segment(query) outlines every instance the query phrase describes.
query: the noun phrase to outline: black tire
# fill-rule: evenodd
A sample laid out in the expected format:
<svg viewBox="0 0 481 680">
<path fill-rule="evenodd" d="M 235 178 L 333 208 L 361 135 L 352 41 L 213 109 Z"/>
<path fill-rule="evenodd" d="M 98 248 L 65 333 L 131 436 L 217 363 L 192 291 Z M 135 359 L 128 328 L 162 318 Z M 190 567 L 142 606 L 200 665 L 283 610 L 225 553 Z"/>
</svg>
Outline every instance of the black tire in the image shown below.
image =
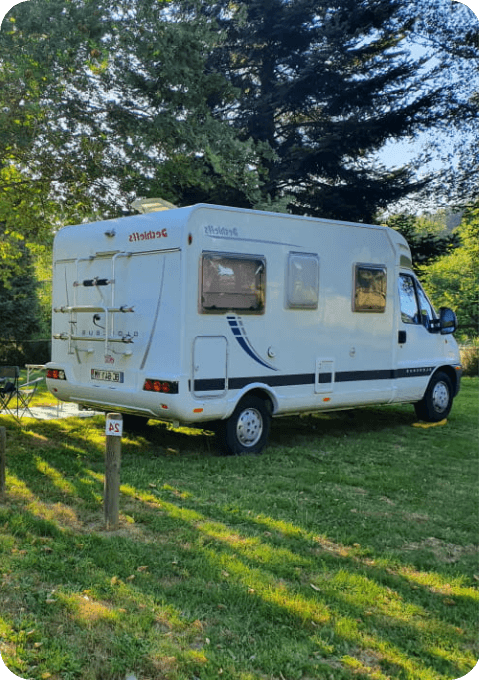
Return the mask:
<svg viewBox="0 0 481 680">
<path fill-rule="evenodd" d="M 425 393 L 424 398 L 414 405 L 415 411 L 418 418 L 427 422 L 438 422 L 444 419 L 449 415 L 452 405 L 454 393 L 452 382 L 448 375 L 442 371 L 438 371 L 432 378 Z"/>
<path fill-rule="evenodd" d="M 247 396 L 239 403 L 230 417 L 226 420 L 219 422 L 218 435 L 221 452 L 232 455 L 257 454 L 261 453 L 266 446 L 269 434 L 271 419 L 271 414 L 269 408 L 263 400 L 255 396 Z"/>
</svg>

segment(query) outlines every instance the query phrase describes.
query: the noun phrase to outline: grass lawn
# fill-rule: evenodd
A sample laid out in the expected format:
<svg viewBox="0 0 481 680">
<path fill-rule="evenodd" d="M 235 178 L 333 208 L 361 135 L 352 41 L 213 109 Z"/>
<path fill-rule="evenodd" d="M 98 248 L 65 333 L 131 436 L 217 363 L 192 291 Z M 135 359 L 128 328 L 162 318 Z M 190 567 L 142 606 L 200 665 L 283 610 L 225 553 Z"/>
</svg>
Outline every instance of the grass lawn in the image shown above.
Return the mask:
<svg viewBox="0 0 481 680">
<path fill-rule="evenodd" d="M 425 429 L 416 427 L 412 406 L 372 407 L 350 412 L 274 420 L 268 449 L 261 456 L 219 457 L 210 434 L 184 429 L 174 431 L 161 424 L 149 424 L 147 436 L 124 437 L 122 447 L 121 528 L 113 533 L 103 530 L 104 417 L 24 422 L 21 428 L 12 418 L 0 417 L 0 425 L 7 427 L 7 498 L 0 506 L 0 651 L 7 667 L 21 677 L 37 680 L 124 680 L 131 673 L 138 680 L 276 679 L 289 680 L 370 678 L 374 679 L 449 680 L 465 675 L 475 664 L 478 656 L 478 496 L 478 379 L 465 378 L 447 425 Z"/>
</svg>

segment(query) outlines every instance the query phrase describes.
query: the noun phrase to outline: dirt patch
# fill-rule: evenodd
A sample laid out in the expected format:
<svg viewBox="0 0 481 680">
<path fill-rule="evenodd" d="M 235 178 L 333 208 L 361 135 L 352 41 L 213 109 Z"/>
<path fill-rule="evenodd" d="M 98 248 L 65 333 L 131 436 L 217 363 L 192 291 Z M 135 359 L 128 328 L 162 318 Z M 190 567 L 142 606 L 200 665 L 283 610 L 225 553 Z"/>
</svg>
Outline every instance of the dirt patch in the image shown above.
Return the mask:
<svg viewBox="0 0 481 680">
<path fill-rule="evenodd" d="M 465 545 L 459 545 L 445 542 L 433 537 L 430 537 L 422 541 L 403 544 L 403 550 L 407 551 L 416 550 L 430 550 L 436 557 L 440 561 L 446 563 L 455 563 L 465 555 L 476 554 L 478 550 L 477 546 L 473 544 Z"/>
</svg>

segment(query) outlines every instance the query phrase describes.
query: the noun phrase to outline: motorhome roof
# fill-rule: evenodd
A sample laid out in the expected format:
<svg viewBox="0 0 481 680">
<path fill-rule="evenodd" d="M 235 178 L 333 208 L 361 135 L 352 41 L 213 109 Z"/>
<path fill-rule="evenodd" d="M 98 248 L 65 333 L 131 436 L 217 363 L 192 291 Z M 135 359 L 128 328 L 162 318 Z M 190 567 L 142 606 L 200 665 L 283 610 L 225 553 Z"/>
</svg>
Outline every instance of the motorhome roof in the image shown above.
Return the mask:
<svg viewBox="0 0 481 680">
<path fill-rule="evenodd" d="M 391 232 L 390 240 L 394 247 L 404 251 L 408 259 L 410 255 L 408 246 L 402 235 L 385 226 L 351 222 L 347 222 L 263 211 L 248 210 L 239 208 L 200 203 L 192 206 L 128 216 L 64 227 L 56 235 L 57 254 L 61 259 L 74 257 L 77 252 L 89 257 L 104 253 L 129 250 L 133 252 L 148 249 L 174 249 L 184 247 L 184 232 L 186 228 L 196 230 L 192 220 L 202 212 L 210 213 L 211 217 L 229 214 L 238 221 L 246 219 L 246 225 L 253 219 L 262 220 L 266 227 L 280 221 L 290 221 L 295 229 L 295 224 L 338 226 Z"/>
</svg>

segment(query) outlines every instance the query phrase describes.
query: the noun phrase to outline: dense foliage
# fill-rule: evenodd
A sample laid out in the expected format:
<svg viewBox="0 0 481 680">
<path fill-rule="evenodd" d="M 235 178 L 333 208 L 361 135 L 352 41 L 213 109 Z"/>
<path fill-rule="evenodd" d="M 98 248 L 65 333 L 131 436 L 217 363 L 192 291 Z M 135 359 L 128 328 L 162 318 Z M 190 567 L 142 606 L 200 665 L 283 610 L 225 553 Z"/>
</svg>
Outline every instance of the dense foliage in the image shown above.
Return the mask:
<svg viewBox="0 0 481 680">
<path fill-rule="evenodd" d="M 3 242 L 15 252 L 14 265 L 3 264 L 3 280 L 0 280 L 0 316 L 1 324 L 0 363 L 16 363 L 28 356 L 28 349 L 24 342 L 34 336 L 39 329 L 39 307 L 36 295 L 37 284 L 31 254 L 22 242 L 13 244 L 14 237 L 0 233 Z"/>
<path fill-rule="evenodd" d="M 441 88 L 431 86 L 428 67 L 423 58 L 413 58 L 404 40 L 412 25 L 412 18 L 402 16 L 400 0 L 346 0 L 342 2 L 303 0 L 294 3 L 283 0 L 243 0 L 235 3 L 226 12 L 224 3 L 207 3 L 205 11 L 214 14 L 226 37 L 208 60 L 209 68 L 223 74 L 239 91 L 234 105 L 224 109 L 219 101 L 214 103 L 238 128 L 242 138 L 267 142 L 277 156 L 263 165 L 266 180 L 262 191 L 271 196 L 290 194 L 290 209 L 297 213 L 351 220 L 372 221 L 375 212 L 422 186 L 409 166 L 394 170 L 382 167 L 375 154 L 389 140 L 415 134 L 433 124 L 441 96 Z"/>
<path fill-rule="evenodd" d="M 461 224 L 456 231 L 461 243 L 459 247 L 444 255 L 430 265 L 421 268 L 421 273 L 426 289 L 438 306 L 447 306 L 453 308 L 457 313 L 460 330 L 464 335 L 477 336 L 479 332 L 479 206 L 477 203 L 469 206 L 466 210 Z"/>
<path fill-rule="evenodd" d="M 160 196 L 180 206 L 200 201 L 368 222 L 403 199 L 428 192 L 437 203 L 457 199 L 465 203 L 475 200 L 477 167 L 476 126 L 477 21 L 462 4 L 436 0 L 296 0 L 240 0 L 226 5 L 215 0 L 34 0 L 16 5 L 5 18 L 0 35 L 0 225 L 0 278 L 6 285 L 17 274 L 26 242 L 49 247 L 54 231 L 62 225 L 130 212 L 133 198 Z M 414 225 L 403 224 L 419 265 L 428 264 L 458 242 L 416 233 Z M 381 164 L 379 153 L 396 140 L 414 142 L 415 151 L 399 166 Z M 443 163 L 442 171 L 433 174 L 426 162 L 434 157 Z"/>
</svg>

